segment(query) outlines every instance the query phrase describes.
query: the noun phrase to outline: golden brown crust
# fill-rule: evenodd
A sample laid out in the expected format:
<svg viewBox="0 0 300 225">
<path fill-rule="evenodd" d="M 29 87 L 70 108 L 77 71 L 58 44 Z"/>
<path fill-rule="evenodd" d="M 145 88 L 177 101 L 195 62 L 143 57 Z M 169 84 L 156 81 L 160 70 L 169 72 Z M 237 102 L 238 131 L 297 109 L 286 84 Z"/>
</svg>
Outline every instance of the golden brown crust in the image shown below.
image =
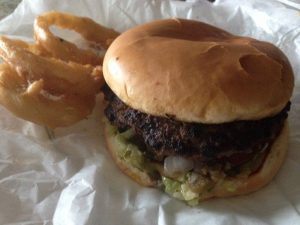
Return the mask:
<svg viewBox="0 0 300 225">
<path fill-rule="evenodd" d="M 284 54 L 272 44 L 255 40 L 250 38 L 235 36 L 222 30 L 203 23 L 180 19 L 169 19 L 157 21 L 134 28 L 120 35 L 109 48 L 104 59 L 104 77 L 109 86 L 123 102 L 135 109 L 157 116 L 174 115 L 179 120 L 192 122 L 221 123 L 236 120 L 249 120 L 258 119 L 275 114 L 283 108 L 291 97 L 293 86 L 293 73 L 290 65 Z"/>
</svg>

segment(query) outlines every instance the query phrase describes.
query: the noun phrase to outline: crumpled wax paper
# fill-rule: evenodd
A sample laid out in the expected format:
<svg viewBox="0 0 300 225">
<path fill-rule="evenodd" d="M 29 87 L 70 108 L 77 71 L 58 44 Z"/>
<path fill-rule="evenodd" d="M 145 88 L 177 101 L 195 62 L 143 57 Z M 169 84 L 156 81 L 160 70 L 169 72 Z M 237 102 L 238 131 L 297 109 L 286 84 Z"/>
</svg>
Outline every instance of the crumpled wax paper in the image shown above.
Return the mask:
<svg viewBox="0 0 300 225">
<path fill-rule="evenodd" d="M 245 196 L 223 199 L 216 199 L 201 203 L 198 207 L 192 208 L 179 201 L 172 199 L 158 190 L 139 186 L 121 173 L 115 166 L 105 148 L 101 128 L 100 116 L 102 113 L 101 96 L 92 115 L 87 119 L 71 127 L 50 131 L 44 128 L 14 117 L 4 108 L 0 107 L 0 224 L 55 225 L 114 225 L 157 224 L 161 225 L 186 224 L 192 225 L 207 224 L 300 224 L 300 93 L 299 89 L 300 79 L 300 19 L 299 8 L 286 5 L 278 1 L 256 0 L 220 0 L 212 4 L 204 0 L 194 1 L 122 0 L 79 0 L 75 1 L 69 0 L 62 1 L 58 0 L 24 0 L 11 15 L 0 21 L 0 33 L 32 41 L 32 31 L 34 18 L 41 13 L 51 10 L 67 11 L 80 16 L 87 16 L 106 26 L 123 31 L 138 24 L 161 18 L 178 17 L 200 20 L 223 28 L 235 34 L 245 35 L 272 42 L 281 48 L 291 61 L 295 74 L 295 88 L 292 100 L 293 103 L 289 118 L 290 124 L 290 146 L 287 158 L 277 177 L 266 187 L 255 193 Z"/>
</svg>

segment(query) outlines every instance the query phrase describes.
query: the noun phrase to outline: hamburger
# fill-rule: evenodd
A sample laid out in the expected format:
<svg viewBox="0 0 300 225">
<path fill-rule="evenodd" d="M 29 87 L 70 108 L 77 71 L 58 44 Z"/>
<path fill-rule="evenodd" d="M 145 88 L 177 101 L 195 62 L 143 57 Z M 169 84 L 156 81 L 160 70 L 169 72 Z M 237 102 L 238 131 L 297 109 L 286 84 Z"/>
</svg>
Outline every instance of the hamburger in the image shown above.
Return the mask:
<svg viewBox="0 0 300 225">
<path fill-rule="evenodd" d="M 166 19 L 152 22 L 135 27 L 123 33 L 111 44 L 104 58 L 103 71 L 106 84 L 103 88 L 106 103 L 104 124 L 107 147 L 117 165 L 124 173 L 143 186 L 160 188 L 172 196 L 193 205 L 210 198 L 241 195 L 256 191 L 269 183 L 278 171 L 284 160 L 287 151 L 288 137 L 287 119 L 294 82 L 292 68 L 286 56 L 273 44 L 247 37 L 237 36 L 223 30 L 201 22 L 181 19 Z"/>
</svg>

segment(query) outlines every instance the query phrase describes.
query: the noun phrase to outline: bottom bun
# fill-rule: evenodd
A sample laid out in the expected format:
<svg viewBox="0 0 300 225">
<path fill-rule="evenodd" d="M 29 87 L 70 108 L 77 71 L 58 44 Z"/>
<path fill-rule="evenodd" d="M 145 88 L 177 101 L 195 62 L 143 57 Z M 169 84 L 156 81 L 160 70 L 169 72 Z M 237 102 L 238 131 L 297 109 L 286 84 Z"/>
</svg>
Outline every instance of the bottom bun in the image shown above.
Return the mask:
<svg viewBox="0 0 300 225">
<path fill-rule="evenodd" d="M 208 189 L 204 179 L 199 181 L 201 188 L 191 188 L 187 181 L 188 174 L 178 179 L 164 177 L 162 165 L 148 161 L 135 145 L 131 144 L 129 140 L 130 133 L 119 133 L 105 118 L 104 125 L 104 131 L 107 147 L 113 159 L 121 171 L 138 183 L 144 186 L 161 188 L 170 195 L 178 199 L 185 201 L 191 205 L 195 205 L 204 200 L 217 197 L 217 198 L 241 195 L 253 192 L 268 184 L 274 177 L 277 173 L 285 158 L 288 147 L 288 125 L 286 121 L 280 134 L 272 145 L 268 155 L 259 171 L 251 175 L 245 175 L 242 173 L 234 177 L 222 177 L 209 188 Z"/>
<path fill-rule="evenodd" d="M 283 163 L 287 153 L 288 147 L 288 141 L 289 133 L 288 124 L 286 121 L 281 132 L 272 145 L 269 153 L 262 166 L 259 171 L 252 175 L 251 175 L 246 179 L 239 179 L 237 178 L 233 179 L 229 179 L 224 182 L 228 185 L 235 183 L 236 187 L 235 191 L 232 193 L 221 187 L 217 187 L 215 191 L 215 197 L 225 197 L 230 196 L 241 195 L 253 192 L 258 190 L 266 185 L 271 182 L 271 181 L 275 176 L 278 172 Z"/>
</svg>

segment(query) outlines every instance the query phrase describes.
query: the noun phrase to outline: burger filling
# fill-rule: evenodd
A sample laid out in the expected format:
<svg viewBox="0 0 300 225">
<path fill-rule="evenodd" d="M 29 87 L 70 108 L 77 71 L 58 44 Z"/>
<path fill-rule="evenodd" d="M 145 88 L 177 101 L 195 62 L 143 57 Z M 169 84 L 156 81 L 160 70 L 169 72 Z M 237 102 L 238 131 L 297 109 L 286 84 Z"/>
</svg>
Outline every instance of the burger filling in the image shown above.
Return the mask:
<svg viewBox="0 0 300 225">
<path fill-rule="evenodd" d="M 287 104 L 283 110 L 274 116 L 258 120 L 250 121 L 237 121 L 220 124 L 189 123 L 176 120 L 175 116 L 171 115 L 167 115 L 164 117 L 153 116 L 134 109 L 128 106 L 124 103 L 112 92 L 108 86 L 104 86 L 103 91 L 108 104 L 105 110 L 105 114 L 110 124 L 111 128 L 115 130 L 119 142 L 127 146 L 127 160 L 138 168 L 145 169 L 156 179 L 161 179 L 166 191 L 175 197 L 189 201 L 197 200 L 199 196 L 193 196 L 201 190 L 209 191 L 213 189 L 214 185 L 225 177 L 248 176 L 258 171 L 262 165 L 274 141 L 279 134 L 282 128 L 288 112 L 290 108 L 290 103 Z M 159 172 L 163 176 L 156 176 L 155 170 Z M 122 152 L 126 161 L 126 150 Z M 235 189 L 228 185 L 227 189 Z"/>
</svg>

